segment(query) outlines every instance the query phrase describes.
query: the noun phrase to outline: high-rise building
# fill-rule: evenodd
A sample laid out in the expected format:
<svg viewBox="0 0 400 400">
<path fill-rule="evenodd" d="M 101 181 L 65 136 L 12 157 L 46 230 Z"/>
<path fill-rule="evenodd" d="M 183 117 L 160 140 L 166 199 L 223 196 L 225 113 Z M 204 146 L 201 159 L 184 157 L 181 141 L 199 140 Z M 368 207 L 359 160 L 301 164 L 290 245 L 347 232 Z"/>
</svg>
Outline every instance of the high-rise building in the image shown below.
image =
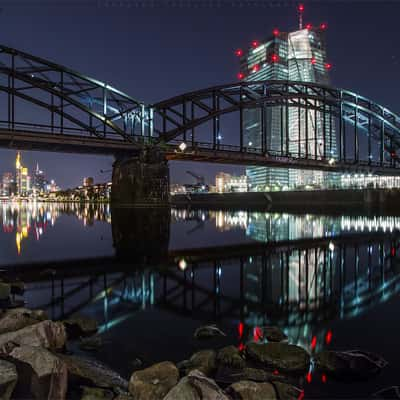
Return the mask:
<svg viewBox="0 0 400 400">
<path fill-rule="evenodd" d="M 284 32 L 274 29 L 271 36 L 263 42 L 253 41 L 250 48 L 245 52 L 238 49 L 236 53 L 240 58 L 240 68 L 239 79 L 247 81 L 274 80 L 283 80 L 309 82 L 324 84 L 330 84 L 329 71 L 332 65 L 327 62 L 325 42 L 326 23 L 317 27 L 307 24 L 303 30 L 302 21 L 302 13 L 305 7 L 299 6 L 300 22 L 299 30 L 292 32 Z M 306 110 L 295 108 L 289 109 L 288 118 L 283 115 L 283 109 L 279 104 L 264 110 L 254 109 L 246 110 L 244 114 L 244 140 L 245 146 L 259 150 L 264 148 L 271 154 L 283 155 L 288 154 L 303 156 L 307 153 L 309 157 L 320 158 L 325 145 L 333 158 L 337 155 L 335 127 L 325 127 L 326 136 L 322 134 L 324 125 L 321 113 L 316 114 L 313 110 Z M 327 182 L 327 174 L 319 171 L 309 171 L 289 170 L 284 168 L 250 167 L 246 171 L 249 181 L 249 190 L 259 191 L 290 188 L 307 185 L 320 185 Z M 265 122 L 266 136 L 266 144 L 261 143 L 262 137 L 262 118 Z M 305 135 L 306 125 L 310 128 L 306 139 Z M 288 125 L 288 142 L 284 136 Z"/>
<path fill-rule="evenodd" d="M 2 195 L 5 196 L 10 196 L 15 194 L 16 189 L 14 175 L 12 172 L 5 172 L 2 177 Z"/>
<path fill-rule="evenodd" d="M 237 176 L 233 176 L 229 174 L 223 172 L 219 172 L 216 176 L 216 192 L 220 193 L 229 192 L 247 192 L 248 188 L 247 179 L 246 175 Z"/>
<path fill-rule="evenodd" d="M 33 190 L 35 194 L 38 194 L 46 192 L 46 188 L 47 182 L 43 171 L 41 170 L 40 169 L 38 164 L 37 163 L 35 172 L 33 176 Z"/>
<path fill-rule="evenodd" d="M 21 160 L 21 156 L 20 152 L 18 152 L 16 158 L 16 194 L 20 196 L 26 196 L 29 194 L 30 190 L 30 177 L 28 173 L 28 168 L 23 166 Z"/>
</svg>

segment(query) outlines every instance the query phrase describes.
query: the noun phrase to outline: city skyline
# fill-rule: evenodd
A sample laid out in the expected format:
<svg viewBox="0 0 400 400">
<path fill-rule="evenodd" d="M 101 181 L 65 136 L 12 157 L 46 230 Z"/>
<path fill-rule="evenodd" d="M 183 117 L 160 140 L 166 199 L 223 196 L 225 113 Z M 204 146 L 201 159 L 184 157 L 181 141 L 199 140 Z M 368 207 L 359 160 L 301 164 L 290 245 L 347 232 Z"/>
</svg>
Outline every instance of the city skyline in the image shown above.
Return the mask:
<svg viewBox="0 0 400 400">
<path fill-rule="evenodd" d="M 2 12 L 4 27 L 3 43 L 47 58 L 105 81 L 141 100 L 151 102 L 177 94 L 223 82 L 235 81 L 238 70 L 234 50 L 239 47 L 245 47 L 253 40 L 260 40 L 271 33 L 273 29 L 291 30 L 297 27 L 296 3 L 288 2 L 278 7 L 226 7 L 217 14 L 212 6 L 198 9 L 173 7 L 168 8 L 124 7 L 119 6 L 107 7 L 89 2 L 67 8 L 22 6 L 17 3 L 5 3 Z M 306 8 L 304 22 L 320 23 L 327 20 L 328 27 L 327 32 L 334 85 L 352 89 L 383 104 L 396 111 L 395 91 L 387 90 L 395 80 L 400 55 L 385 38 L 397 36 L 399 28 L 396 23 L 393 10 L 400 8 L 396 4 L 384 1 L 378 10 L 373 4 L 363 3 L 352 4 L 304 2 Z M 83 156 L 64 154 L 30 152 L 23 155 L 29 164 L 34 158 L 38 160 L 43 169 L 54 171 L 54 177 L 62 187 L 74 187 L 79 185 L 83 176 L 93 176 L 96 181 L 107 181 L 110 177 L 99 171 L 111 169 L 113 159 L 109 157 Z M 230 166 L 213 166 L 193 163 L 192 170 L 206 174 L 207 181 L 220 170 L 241 175 L 243 168 Z M 181 170 L 180 163 L 171 163 L 171 182 L 184 182 L 188 179 Z M 114 45 L 121 62 L 116 64 L 111 56 L 104 58 L 103 45 Z M 79 35 L 67 29 L 70 15 L 79 10 L 75 21 L 79 28 Z M 7 159 L 12 161 L 14 152 L 1 150 L 3 161 L 0 172 L 6 172 Z M 32 32 L 27 37 L 25 29 L 15 31 L 16 20 Z M 374 34 L 366 40 L 364 31 L 374 26 Z M 206 29 L 201 22 L 205 19 L 210 22 L 211 29 Z M 100 29 L 101 24 L 109 24 L 109 29 L 105 32 Z M 48 37 L 47 30 L 52 30 L 54 39 Z M 133 53 L 123 50 L 133 45 Z M 93 6 L 96 7 L 96 19 L 93 18 Z M 163 68 L 157 68 L 161 59 Z M 62 44 L 63 52 L 58 51 Z M 192 71 L 196 71 L 195 80 Z M 193 52 L 193 45 L 198 50 Z M 141 56 L 138 62 L 137 53 Z M 190 25 L 193 29 L 186 29 Z"/>
</svg>

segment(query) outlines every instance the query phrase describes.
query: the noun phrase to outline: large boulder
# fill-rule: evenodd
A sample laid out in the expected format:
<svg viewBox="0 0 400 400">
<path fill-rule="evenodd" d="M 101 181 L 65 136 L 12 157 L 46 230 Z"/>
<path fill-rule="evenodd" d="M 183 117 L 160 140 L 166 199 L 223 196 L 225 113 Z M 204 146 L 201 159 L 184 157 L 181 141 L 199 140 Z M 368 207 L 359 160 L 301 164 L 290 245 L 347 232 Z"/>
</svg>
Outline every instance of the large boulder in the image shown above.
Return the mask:
<svg viewBox="0 0 400 400">
<path fill-rule="evenodd" d="M 154 365 L 148 368 L 134 372 L 131 377 L 129 384 L 129 391 L 136 400 L 155 400 L 162 399 L 170 390 L 173 387 L 177 384 L 179 377 L 179 372 L 176 366 L 172 362 L 166 361 Z"/>
<path fill-rule="evenodd" d="M 288 383 L 284 382 L 277 381 L 273 381 L 272 383 L 275 388 L 277 395 L 280 400 L 296 400 L 300 399 L 304 397 L 304 392 L 303 390 L 292 385 Z"/>
<path fill-rule="evenodd" d="M 128 388 L 128 382 L 115 372 L 100 362 L 85 358 L 71 355 L 58 354 L 59 358 L 64 361 L 67 367 L 69 376 L 69 381 L 72 386 L 94 386 L 104 388 L 118 388 L 126 391 Z"/>
<path fill-rule="evenodd" d="M 261 327 L 259 330 L 260 335 L 260 339 L 265 339 L 269 342 L 281 342 L 287 340 L 287 336 L 285 334 L 279 327 L 275 326 L 264 326 L 266 327 Z"/>
<path fill-rule="evenodd" d="M 263 365 L 264 367 L 276 369 L 280 372 L 293 373 L 301 373 L 306 371 L 309 369 L 310 361 L 310 356 L 305 350 L 295 345 L 291 345 L 286 343 L 268 343 L 264 344 L 250 343 L 246 347 L 246 353 L 248 357 L 254 361 Z"/>
<path fill-rule="evenodd" d="M 24 308 L 15 308 L 4 311 L 0 316 L 0 334 L 12 332 L 37 323 L 42 321 L 48 319 L 48 318 L 45 312 L 41 310 L 31 310 Z"/>
<path fill-rule="evenodd" d="M 219 364 L 233 368 L 241 369 L 245 367 L 245 362 L 241 355 L 240 351 L 234 346 L 230 345 L 219 350 L 217 354 L 217 360 Z"/>
<path fill-rule="evenodd" d="M 0 352 L 2 352 L 1 348 L 2 348 L 11 342 L 18 345 L 38 346 L 53 350 L 58 350 L 64 348 L 66 341 L 66 332 L 63 324 L 59 322 L 54 322 L 49 320 L 45 320 L 18 330 L 13 332 L 4 333 L 0 335 Z"/>
<path fill-rule="evenodd" d="M 201 351 L 194 353 L 189 360 L 184 361 L 182 364 L 182 369 L 184 374 L 187 375 L 192 371 L 196 369 L 203 373 L 203 374 L 207 376 L 211 376 L 215 372 L 216 368 L 216 352 L 213 350 L 201 350 Z"/>
<path fill-rule="evenodd" d="M 339 379 L 365 379 L 376 374 L 387 365 L 387 361 L 378 355 L 369 352 L 357 350 L 353 350 L 351 351 L 323 351 L 317 354 L 314 358 L 315 363 L 318 369 L 334 376 Z"/>
<path fill-rule="evenodd" d="M 207 377 L 199 371 L 194 370 L 180 380 L 179 383 L 170 390 L 163 400 L 230 400 L 228 396 L 223 392 L 213 380 Z"/>
<path fill-rule="evenodd" d="M 10 399 L 16 385 L 18 377 L 16 366 L 9 362 L 4 360 L 0 360 L 0 399 L 4 400 L 8 400 Z"/>
<path fill-rule="evenodd" d="M 67 391 L 68 379 L 67 367 L 61 360 L 49 351 L 41 347 L 27 346 L 17 346 L 10 352 L 9 357 L 16 366 L 18 373 L 18 382 L 16 390 L 19 397 L 31 398 L 32 396 L 38 399 L 56 399 L 60 400 L 65 399 Z"/>
<path fill-rule="evenodd" d="M 90 336 L 96 333 L 98 329 L 98 323 L 95 319 L 85 316 L 77 314 L 68 319 L 63 321 L 67 331 L 68 339 L 76 339 L 80 337 Z"/>
<path fill-rule="evenodd" d="M 255 383 L 257 382 L 243 380 L 235 383 L 228 387 L 226 391 L 234 400 L 261 400 L 259 399 L 268 400 L 276 400 L 277 398 L 275 390 L 272 384 L 267 382 L 263 383 Z"/>
</svg>

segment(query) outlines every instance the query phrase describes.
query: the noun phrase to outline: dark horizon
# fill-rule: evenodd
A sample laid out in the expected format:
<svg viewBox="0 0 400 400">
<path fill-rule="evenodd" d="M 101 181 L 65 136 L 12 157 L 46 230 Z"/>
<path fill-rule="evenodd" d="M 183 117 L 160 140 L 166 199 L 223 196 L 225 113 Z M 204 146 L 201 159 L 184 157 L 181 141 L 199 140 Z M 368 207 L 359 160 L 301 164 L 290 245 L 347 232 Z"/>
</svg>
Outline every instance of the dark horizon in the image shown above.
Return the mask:
<svg viewBox="0 0 400 400">
<path fill-rule="evenodd" d="M 146 103 L 151 103 L 193 90 L 236 81 L 239 67 L 235 49 L 248 47 L 252 40 L 261 40 L 270 35 L 274 27 L 283 31 L 297 29 L 296 1 L 263 2 L 239 2 L 207 1 L 208 6 L 199 6 L 199 1 L 169 1 L 170 6 L 159 6 L 167 1 L 125 1 L 121 3 L 88 1 L 82 2 L 60 2 L 56 5 L 48 1 L 3 1 L 0 17 L 2 22 L 2 44 L 55 62 L 107 83 Z M 305 1 L 305 22 L 317 23 L 328 22 L 327 40 L 328 58 L 333 65 L 331 76 L 333 85 L 345 88 L 370 98 L 397 113 L 400 109 L 395 98 L 400 51 L 392 46 L 400 35 L 400 28 L 396 20 L 400 10 L 400 4 L 389 1 L 376 3 L 368 1 L 352 2 Z M 93 176 L 96 183 L 109 180 L 109 174 L 102 174 L 99 170 L 111 170 L 113 159 L 109 157 L 22 151 L 22 158 L 31 171 L 38 163 L 49 179 L 54 179 L 62 187 L 72 187 L 80 185 L 84 176 Z M 185 173 L 187 169 L 204 175 L 209 183 L 218 170 L 239 174 L 244 171 L 243 167 L 194 163 L 186 163 L 183 169 L 180 163 L 171 163 L 171 182 L 192 182 L 192 178 Z M 2 150 L 1 173 L 13 170 L 16 150 Z"/>
</svg>

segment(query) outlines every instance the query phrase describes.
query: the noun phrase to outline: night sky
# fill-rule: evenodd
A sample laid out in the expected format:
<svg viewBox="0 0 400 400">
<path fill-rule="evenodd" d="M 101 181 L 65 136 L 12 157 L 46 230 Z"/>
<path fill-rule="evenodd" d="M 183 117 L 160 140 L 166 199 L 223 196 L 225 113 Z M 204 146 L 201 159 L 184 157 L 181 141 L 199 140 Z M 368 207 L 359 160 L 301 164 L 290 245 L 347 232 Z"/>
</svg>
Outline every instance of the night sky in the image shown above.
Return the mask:
<svg viewBox="0 0 400 400">
<path fill-rule="evenodd" d="M 295 30 L 297 26 L 296 1 L 226 0 L 132 0 L 110 1 L 104 0 L 56 1 L 14 0 L 0 2 L 0 27 L 1 43 L 50 60 L 107 83 L 146 103 L 153 103 L 181 93 L 219 84 L 234 82 L 238 71 L 238 61 L 234 54 L 235 48 L 247 48 L 252 40 L 261 40 L 269 36 L 275 27 L 282 31 Z M 332 81 L 335 86 L 352 90 L 386 106 L 394 112 L 400 112 L 400 104 L 398 100 L 400 63 L 400 23 L 400 1 L 303 1 L 306 7 L 304 21 L 316 24 L 327 22 L 328 61 L 332 63 Z M 53 153 L 23 152 L 25 163 L 31 168 L 38 162 L 49 178 L 54 178 L 63 188 L 80 185 L 84 176 L 94 176 L 96 182 L 109 180 L 109 174 L 102 174 L 99 170 L 110 170 L 113 158 Z M 242 173 L 243 168 L 218 165 L 195 164 L 183 166 L 179 163 L 171 163 L 171 182 L 191 182 L 191 178 L 185 174 L 186 168 L 205 175 L 210 182 L 218 171 Z M 14 167 L 15 151 L 1 150 L 0 174 Z"/>
</svg>

